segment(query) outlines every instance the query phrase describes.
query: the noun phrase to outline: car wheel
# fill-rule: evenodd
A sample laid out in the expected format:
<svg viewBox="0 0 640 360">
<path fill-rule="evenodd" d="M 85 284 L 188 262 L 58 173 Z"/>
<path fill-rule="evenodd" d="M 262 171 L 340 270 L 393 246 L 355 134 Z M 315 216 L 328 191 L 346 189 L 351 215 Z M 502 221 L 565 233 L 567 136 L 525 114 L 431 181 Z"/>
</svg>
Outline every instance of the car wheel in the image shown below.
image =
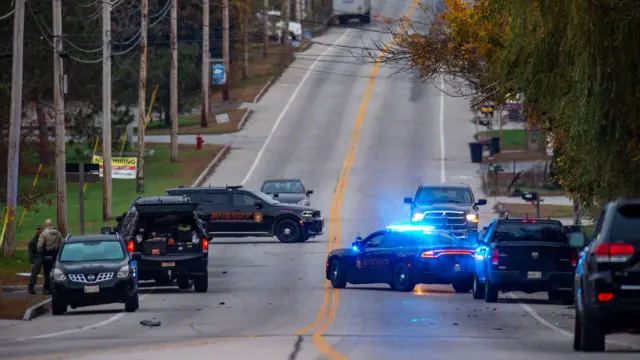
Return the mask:
<svg viewBox="0 0 640 360">
<path fill-rule="evenodd" d="M 493 303 L 497 302 L 498 298 L 498 289 L 496 285 L 494 284 L 490 284 L 490 282 L 486 280 L 485 285 L 485 302 L 489 303 Z"/>
<path fill-rule="evenodd" d="M 485 288 L 484 284 L 480 283 L 480 282 L 477 276 L 474 276 L 473 283 L 472 293 L 474 299 L 483 299 L 485 295 Z"/>
<path fill-rule="evenodd" d="M 339 16 L 338 19 L 339 25 L 346 25 L 348 23 L 348 19 L 344 16 Z"/>
<path fill-rule="evenodd" d="M 199 293 L 204 293 L 208 291 L 208 273 L 205 269 L 205 273 L 203 275 L 199 275 L 194 277 L 194 287 L 196 292 Z"/>
<path fill-rule="evenodd" d="M 582 349 L 582 330 L 581 317 L 580 313 L 576 307 L 574 323 L 574 330 L 573 349 L 576 351 L 581 351 Z"/>
<path fill-rule="evenodd" d="M 395 267 L 393 275 L 393 288 L 398 291 L 406 292 L 410 292 L 414 290 L 416 283 L 412 278 L 409 269 L 406 264 L 400 263 Z"/>
<path fill-rule="evenodd" d="M 452 286 L 457 293 L 467 293 L 472 290 L 474 285 L 474 281 L 472 279 L 469 279 L 465 280 L 460 280 L 452 283 Z"/>
<path fill-rule="evenodd" d="M 51 309 L 52 315 L 56 316 L 63 315 L 67 310 L 67 305 L 60 300 L 56 298 L 52 297 L 51 302 Z"/>
<path fill-rule="evenodd" d="M 301 229 L 299 225 L 292 220 L 288 219 L 285 219 L 278 222 L 275 228 L 276 236 L 280 242 L 287 243 L 291 243 L 300 242 L 303 238 Z"/>
<path fill-rule="evenodd" d="M 346 274 L 342 271 L 341 267 L 341 262 L 338 260 L 332 260 L 330 267 L 330 279 L 332 287 L 338 289 L 345 288 L 347 283 Z"/>
<path fill-rule="evenodd" d="M 605 350 L 605 334 L 599 323 L 597 316 L 596 316 L 585 309 L 582 310 L 580 319 L 581 331 L 580 329 L 581 337 L 582 350 L 586 352 L 601 352 Z"/>
<path fill-rule="evenodd" d="M 574 299 L 573 292 L 565 291 L 560 294 L 560 301 L 562 305 L 573 305 L 574 303 Z"/>
<path fill-rule="evenodd" d="M 125 303 L 125 312 L 134 312 L 138 310 L 139 306 L 139 299 L 138 294 L 136 291 L 135 294 L 129 297 Z"/>
<path fill-rule="evenodd" d="M 179 276 L 177 279 L 177 284 L 180 290 L 190 290 L 193 285 L 193 284 L 190 278 L 186 276 Z"/>
<path fill-rule="evenodd" d="M 551 302 L 559 302 L 561 298 L 561 297 L 558 291 L 556 290 L 549 290 L 547 294 L 548 300 Z"/>
</svg>

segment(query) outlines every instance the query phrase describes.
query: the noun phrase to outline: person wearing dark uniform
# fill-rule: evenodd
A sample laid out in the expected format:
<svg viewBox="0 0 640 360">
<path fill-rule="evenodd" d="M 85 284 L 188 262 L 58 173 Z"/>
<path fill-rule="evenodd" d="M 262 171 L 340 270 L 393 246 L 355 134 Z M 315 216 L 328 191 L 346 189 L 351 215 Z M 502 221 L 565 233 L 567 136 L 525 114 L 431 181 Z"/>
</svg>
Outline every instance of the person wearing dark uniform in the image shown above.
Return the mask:
<svg viewBox="0 0 640 360">
<path fill-rule="evenodd" d="M 35 290 L 35 286 L 37 282 L 37 278 L 41 270 L 42 266 L 42 254 L 37 251 L 37 245 L 40 235 L 43 231 L 42 226 L 38 225 L 36 229 L 36 234 L 31 240 L 28 245 L 28 256 L 31 267 L 30 281 L 28 287 L 28 292 L 31 294 L 36 294 Z"/>
<path fill-rule="evenodd" d="M 43 260 L 42 263 L 44 270 L 44 294 L 50 294 L 50 275 L 58 252 L 63 242 L 63 236 L 57 229 L 53 228 L 51 219 L 47 219 L 45 222 L 45 230 L 40 234 L 37 246 L 38 252 L 42 253 Z"/>
</svg>

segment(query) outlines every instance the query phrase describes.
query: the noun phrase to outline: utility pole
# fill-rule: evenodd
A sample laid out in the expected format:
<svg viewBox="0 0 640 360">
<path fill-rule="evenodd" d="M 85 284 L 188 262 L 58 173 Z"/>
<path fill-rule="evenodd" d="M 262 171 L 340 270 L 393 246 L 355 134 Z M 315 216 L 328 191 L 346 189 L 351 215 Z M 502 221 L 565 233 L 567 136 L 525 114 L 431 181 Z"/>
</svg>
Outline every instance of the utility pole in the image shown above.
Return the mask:
<svg viewBox="0 0 640 360">
<path fill-rule="evenodd" d="M 103 170 L 103 220 L 107 220 L 111 217 L 112 189 L 112 155 L 111 124 L 112 120 L 111 113 L 111 20 L 111 12 L 112 2 L 106 1 L 102 4 L 103 20 L 103 76 L 102 80 L 103 90 L 102 108 L 103 118 L 102 126 Z"/>
<path fill-rule="evenodd" d="M 171 162 L 178 162 L 178 107 L 177 60 L 177 12 L 178 0 L 172 0 L 171 9 L 171 36 L 170 34 L 171 48 L 170 91 L 171 132 L 170 139 L 171 145 Z"/>
<path fill-rule="evenodd" d="M 210 30 L 210 13 L 209 0 L 203 0 L 203 6 L 202 10 L 203 14 L 203 25 L 202 66 L 202 95 L 201 120 L 201 127 L 205 128 L 208 126 L 209 104 L 209 85 L 211 80 L 209 76 L 209 69 L 211 65 L 210 60 L 209 40 Z"/>
<path fill-rule="evenodd" d="M 25 4 L 26 0 L 16 0 L 13 5 L 16 10 L 14 17 L 13 52 L 11 116 L 7 173 L 7 206 L 8 210 L 7 215 L 8 219 L 5 233 L 4 250 L 4 256 L 9 257 L 13 255 L 14 246 L 16 210 L 18 191 L 19 160 L 20 150 L 20 127 L 22 115 L 23 62 L 24 28 Z M 4 240 L 0 238 L 0 243 Z"/>
<path fill-rule="evenodd" d="M 226 76 L 225 82 L 223 85 L 223 101 L 228 101 L 230 97 L 229 90 L 230 75 L 229 68 L 229 59 L 230 55 L 229 50 L 229 0 L 222 0 L 223 14 L 223 51 L 223 60 L 224 68 Z"/>
<path fill-rule="evenodd" d="M 249 18 L 251 15 L 251 10 L 248 6 L 244 13 L 243 20 L 243 43 L 244 61 L 242 75 L 243 80 L 246 80 L 248 78 L 249 62 Z"/>
<path fill-rule="evenodd" d="M 62 45 L 62 21 L 61 0 L 53 0 L 53 30 L 54 54 L 53 58 L 54 66 L 54 100 L 56 152 L 55 156 L 56 178 L 56 200 L 57 228 L 63 235 L 67 235 L 67 211 L 66 204 L 67 200 L 66 191 L 66 161 L 65 138 L 65 120 L 63 90 L 63 70 Z"/>
<path fill-rule="evenodd" d="M 268 54 L 269 38 L 269 23 L 270 19 L 268 14 L 269 8 L 269 0 L 264 0 L 264 11 L 263 15 L 264 21 L 264 31 L 263 52 L 263 59 L 266 59 Z"/>
<path fill-rule="evenodd" d="M 138 106 L 139 110 L 138 131 L 137 171 L 136 178 L 136 191 L 139 193 L 144 192 L 144 174 L 143 170 L 144 164 L 144 156 L 145 146 L 144 142 L 145 124 L 146 93 L 147 77 L 147 73 L 146 69 L 147 65 L 147 41 L 148 19 L 148 0 L 141 0 L 141 29 L 140 52 L 139 81 L 139 95 Z"/>
</svg>

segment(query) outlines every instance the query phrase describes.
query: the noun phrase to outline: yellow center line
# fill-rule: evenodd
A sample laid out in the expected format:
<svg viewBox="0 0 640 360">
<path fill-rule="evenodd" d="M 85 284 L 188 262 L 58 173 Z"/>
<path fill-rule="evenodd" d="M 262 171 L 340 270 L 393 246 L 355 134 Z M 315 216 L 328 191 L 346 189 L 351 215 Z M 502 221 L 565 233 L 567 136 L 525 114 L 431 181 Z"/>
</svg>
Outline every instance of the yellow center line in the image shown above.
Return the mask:
<svg viewBox="0 0 640 360">
<path fill-rule="evenodd" d="M 329 217 L 327 253 L 340 246 L 341 224 L 341 209 L 351 169 L 355 160 L 356 153 L 367 110 L 372 96 L 376 80 L 380 70 L 382 58 L 392 45 L 393 38 L 381 52 L 371 70 L 368 84 L 355 120 L 351 136 L 349 148 L 345 157 L 332 202 Z M 340 353 L 327 343 L 323 336 L 325 332 L 334 321 L 340 302 L 340 291 L 336 289 L 330 289 L 330 282 L 326 279 L 323 296 L 323 302 L 317 314 L 316 320 L 310 325 L 298 331 L 295 335 L 301 335 L 315 328 L 322 323 L 313 334 L 312 341 L 317 350 L 334 360 L 347 360 L 346 356 Z M 418 5 L 418 1 L 414 0 L 405 17 L 410 19 Z M 326 316 L 326 322 L 322 322 Z"/>
</svg>

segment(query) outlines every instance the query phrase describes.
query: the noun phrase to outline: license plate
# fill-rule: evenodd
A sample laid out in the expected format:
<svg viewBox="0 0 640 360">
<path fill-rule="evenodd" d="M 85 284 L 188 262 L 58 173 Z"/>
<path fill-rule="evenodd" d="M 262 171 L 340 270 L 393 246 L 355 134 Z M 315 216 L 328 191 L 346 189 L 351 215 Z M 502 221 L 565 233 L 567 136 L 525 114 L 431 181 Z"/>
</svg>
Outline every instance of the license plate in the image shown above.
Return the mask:
<svg viewBox="0 0 640 360">
<path fill-rule="evenodd" d="M 99 293 L 99 285 L 93 285 L 91 286 L 85 286 L 84 288 L 84 292 L 87 293 Z"/>
<path fill-rule="evenodd" d="M 163 262 L 161 263 L 162 267 L 173 267 L 175 266 L 175 262 Z"/>
<path fill-rule="evenodd" d="M 528 272 L 527 275 L 528 278 L 531 279 L 540 279 L 542 277 L 542 273 L 540 272 Z"/>
<path fill-rule="evenodd" d="M 461 267 L 460 264 L 455 264 L 454 269 L 454 271 L 461 271 Z"/>
</svg>

